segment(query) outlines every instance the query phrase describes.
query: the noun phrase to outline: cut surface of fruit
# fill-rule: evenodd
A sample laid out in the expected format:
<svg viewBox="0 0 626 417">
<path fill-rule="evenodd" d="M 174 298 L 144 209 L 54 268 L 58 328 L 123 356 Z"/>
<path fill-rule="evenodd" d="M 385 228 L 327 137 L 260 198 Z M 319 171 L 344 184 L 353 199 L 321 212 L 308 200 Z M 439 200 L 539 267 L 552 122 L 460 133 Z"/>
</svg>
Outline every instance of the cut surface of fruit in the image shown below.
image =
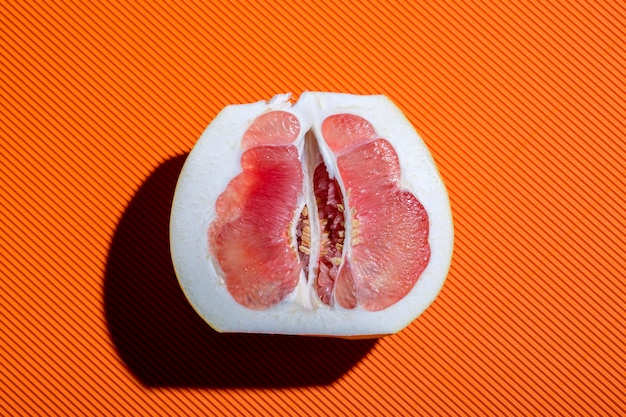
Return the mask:
<svg viewBox="0 0 626 417">
<path fill-rule="evenodd" d="M 170 225 L 172 256 L 179 281 L 193 307 L 218 331 L 355 336 L 391 334 L 403 329 L 432 302 L 443 285 L 451 260 L 453 240 L 452 220 L 446 190 L 426 147 L 403 114 L 385 96 L 358 96 L 330 93 L 304 93 L 293 106 L 285 94 L 267 102 L 227 107 L 209 126 L 188 157 L 177 186 Z"/>
</svg>

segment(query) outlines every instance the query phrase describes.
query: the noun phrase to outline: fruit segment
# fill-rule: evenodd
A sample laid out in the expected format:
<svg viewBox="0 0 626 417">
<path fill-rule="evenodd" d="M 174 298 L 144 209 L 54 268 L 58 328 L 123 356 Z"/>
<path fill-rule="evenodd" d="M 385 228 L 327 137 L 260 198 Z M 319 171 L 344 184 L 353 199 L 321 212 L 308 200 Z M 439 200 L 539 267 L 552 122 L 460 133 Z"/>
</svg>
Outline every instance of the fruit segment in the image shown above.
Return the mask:
<svg viewBox="0 0 626 417">
<path fill-rule="evenodd" d="M 322 124 L 323 138 L 330 138 L 332 144 L 345 143 L 345 146 L 330 146 L 338 150 L 337 166 L 347 194 L 347 202 L 350 209 L 350 243 L 351 256 L 346 259 L 338 275 L 336 285 L 336 299 L 342 307 L 353 308 L 357 305 L 369 311 L 382 310 L 399 301 L 412 289 L 428 264 L 430 257 L 430 248 L 428 242 L 429 222 L 427 212 L 414 195 L 400 188 L 400 166 L 397 154 L 386 139 L 375 139 L 366 120 L 358 116 L 341 114 L 328 117 Z"/>
<path fill-rule="evenodd" d="M 297 253 L 293 248 L 290 236 L 290 227 L 299 197 L 302 193 L 302 171 L 296 146 L 255 146 L 243 153 L 241 160 L 242 172 L 229 183 L 227 188 L 218 198 L 216 204 L 217 217 L 209 228 L 209 245 L 224 275 L 224 280 L 229 292 L 238 303 L 251 309 L 265 309 L 280 302 L 294 290 L 298 282 L 302 268 Z M 269 113 L 275 121 L 281 116 Z M 264 123 L 268 117 L 256 119 Z M 257 142 L 260 137 L 255 134 L 254 138 Z M 255 122 L 250 129 L 258 127 Z"/>
<path fill-rule="evenodd" d="M 345 236 L 345 230 L 343 198 L 338 181 L 330 178 L 323 162 L 316 167 L 313 178 L 314 190 L 319 220 L 319 232 L 320 230 L 318 269 L 316 284 L 317 293 L 323 303 L 332 305 L 332 294 L 336 279 L 342 263 L 342 255 Z"/>
<path fill-rule="evenodd" d="M 372 125 L 365 119 L 352 114 L 336 114 L 325 119 L 322 126 L 322 130 L 325 142 L 334 153 L 340 153 L 346 149 L 353 148 L 355 145 L 368 142 L 376 138 L 376 133 Z"/>
<path fill-rule="evenodd" d="M 272 111 L 262 115 L 255 119 L 242 138 L 241 145 L 244 150 L 250 149 L 255 146 L 276 145 L 291 145 L 296 139 L 300 131 L 300 124 L 296 116 L 291 113 L 283 111 Z"/>
</svg>

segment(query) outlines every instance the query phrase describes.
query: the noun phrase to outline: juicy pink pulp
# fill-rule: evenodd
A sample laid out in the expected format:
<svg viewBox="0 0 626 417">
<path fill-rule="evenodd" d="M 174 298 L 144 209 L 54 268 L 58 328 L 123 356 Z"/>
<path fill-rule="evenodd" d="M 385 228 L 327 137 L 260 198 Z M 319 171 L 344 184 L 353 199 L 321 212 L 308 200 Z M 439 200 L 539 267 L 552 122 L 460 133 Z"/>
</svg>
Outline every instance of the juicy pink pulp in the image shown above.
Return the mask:
<svg viewBox="0 0 626 417">
<path fill-rule="evenodd" d="M 306 278 L 315 280 L 313 287 L 320 300 L 327 305 L 339 304 L 343 308 L 360 308 L 371 311 L 383 310 L 401 300 L 414 286 L 430 259 L 428 214 L 414 195 L 400 188 L 400 165 L 396 152 L 388 141 L 377 136 L 371 124 L 361 117 L 349 114 L 340 114 L 327 117 L 322 124 L 323 139 L 337 158 L 339 179 L 331 179 L 320 157 L 311 159 L 316 165 L 311 176 L 312 188 L 315 194 L 316 207 L 304 207 L 300 213 L 295 236 L 291 235 L 304 188 L 303 165 L 293 144 L 300 132 L 299 120 L 290 112 L 272 111 L 255 119 L 242 138 L 242 172 L 231 181 L 216 202 L 217 216 L 209 228 L 209 246 L 223 273 L 227 289 L 238 303 L 252 309 L 266 309 L 280 302 L 295 290 L 303 270 Z M 319 248 L 311 248 L 313 232 L 319 236 Z M 310 258 L 310 254 L 318 254 L 317 259 Z"/>
</svg>

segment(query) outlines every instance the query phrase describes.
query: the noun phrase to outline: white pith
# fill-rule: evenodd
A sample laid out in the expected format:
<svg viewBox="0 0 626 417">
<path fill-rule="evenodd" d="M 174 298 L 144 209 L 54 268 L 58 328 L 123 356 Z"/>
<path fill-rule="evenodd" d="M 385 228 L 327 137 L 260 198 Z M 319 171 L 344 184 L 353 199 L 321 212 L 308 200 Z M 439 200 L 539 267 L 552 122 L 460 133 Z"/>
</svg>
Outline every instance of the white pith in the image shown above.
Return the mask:
<svg viewBox="0 0 626 417">
<path fill-rule="evenodd" d="M 187 159 L 180 176 L 173 203 L 170 228 L 170 238 L 173 263 L 182 288 L 193 307 L 217 331 L 348 336 L 389 334 L 398 332 L 409 324 L 431 304 L 443 285 L 451 260 L 453 241 L 452 219 L 447 193 L 429 151 L 410 123 L 397 107 L 384 96 L 357 96 L 345 94 L 306 92 L 293 106 L 288 101 L 289 95 L 280 95 L 267 102 L 228 106 L 220 112 L 199 139 Z M 431 257 L 429 264 L 410 293 L 397 303 L 382 311 L 370 312 L 358 309 L 346 310 L 336 304 L 331 307 L 321 303 L 312 287 L 314 280 L 306 279 L 303 271 L 299 285 L 289 297 L 279 304 L 264 311 L 251 310 L 238 304 L 229 294 L 208 248 L 207 232 L 210 222 L 215 218 L 215 202 L 232 178 L 241 172 L 240 158 L 243 152 L 239 142 L 253 119 L 270 110 L 286 110 L 297 116 L 301 125 L 300 135 L 295 143 L 301 155 L 304 151 L 304 136 L 310 129 L 314 133 L 331 178 L 337 177 L 336 159 L 322 139 L 321 124 L 326 117 L 339 113 L 351 113 L 363 117 L 373 125 L 379 137 L 387 139 L 395 149 L 399 158 L 402 174 L 402 187 L 412 192 L 424 206 L 429 216 Z M 346 242 L 350 235 L 349 207 L 346 207 Z M 319 246 L 312 240 L 312 251 Z M 299 210 L 294 219 L 294 228 L 299 215 Z M 305 189 L 305 197 L 313 194 Z M 311 253 L 311 260 L 315 259 L 317 254 Z M 305 205 L 304 196 L 300 206 Z M 350 250 L 347 244 L 343 251 Z"/>
</svg>

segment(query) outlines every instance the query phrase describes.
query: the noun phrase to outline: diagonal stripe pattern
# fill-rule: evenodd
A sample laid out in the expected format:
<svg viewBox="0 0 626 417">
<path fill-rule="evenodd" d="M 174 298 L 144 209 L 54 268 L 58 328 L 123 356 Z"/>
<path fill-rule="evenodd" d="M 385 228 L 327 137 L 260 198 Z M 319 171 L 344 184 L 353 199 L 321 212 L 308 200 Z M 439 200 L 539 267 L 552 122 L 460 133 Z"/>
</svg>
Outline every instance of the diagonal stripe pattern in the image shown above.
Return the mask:
<svg viewBox="0 0 626 417">
<path fill-rule="evenodd" d="M 274 2 L 185 2 L 181 4 L 72 3 L 61 0 L 50 6 L 8 0 L 0 6 L 0 261 L 0 414 L 7 415 L 338 415 L 626 415 L 626 234 L 626 158 L 626 7 L 622 1 L 522 3 L 444 0 L 417 5 L 373 2 Z M 427 312 L 402 333 L 379 340 L 358 341 L 215 334 L 196 316 L 177 286 L 169 258 L 167 228 L 171 196 L 185 156 L 207 124 L 225 105 L 271 98 L 275 93 L 308 90 L 387 95 L 403 109 L 432 151 L 450 193 L 456 232 L 453 264 L 443 292 Z"/>
</svg>

